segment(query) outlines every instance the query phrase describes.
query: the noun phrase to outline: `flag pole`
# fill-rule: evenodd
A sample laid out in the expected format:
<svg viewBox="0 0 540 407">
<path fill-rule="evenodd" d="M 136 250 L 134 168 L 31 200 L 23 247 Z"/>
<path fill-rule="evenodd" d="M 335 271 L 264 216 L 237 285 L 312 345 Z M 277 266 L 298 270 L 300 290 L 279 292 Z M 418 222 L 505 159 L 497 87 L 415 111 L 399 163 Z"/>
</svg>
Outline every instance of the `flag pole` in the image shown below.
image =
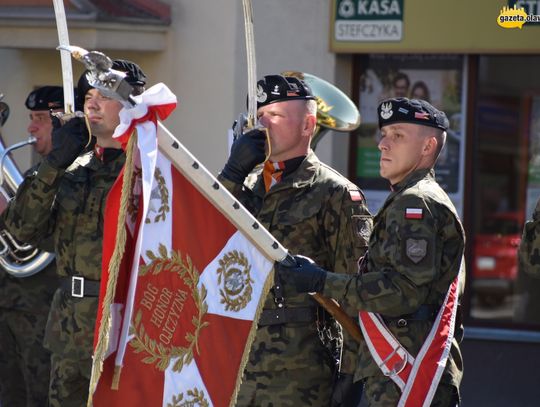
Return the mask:
<svg viewBox="0 0 540 407">
<path fill-rule="evenodd" d="M 159 149 L 173 164 L 209 201 L 213 203 L 228 220 L 232 223 L 267 257 L 278 262 L 286 259 L 288 251 L 259 222 L 227 189 L 223 187 L 204 165 L 199 162 L 172 134 L 162 123 L 158 122 L 157 136 Z"/>
</svg>

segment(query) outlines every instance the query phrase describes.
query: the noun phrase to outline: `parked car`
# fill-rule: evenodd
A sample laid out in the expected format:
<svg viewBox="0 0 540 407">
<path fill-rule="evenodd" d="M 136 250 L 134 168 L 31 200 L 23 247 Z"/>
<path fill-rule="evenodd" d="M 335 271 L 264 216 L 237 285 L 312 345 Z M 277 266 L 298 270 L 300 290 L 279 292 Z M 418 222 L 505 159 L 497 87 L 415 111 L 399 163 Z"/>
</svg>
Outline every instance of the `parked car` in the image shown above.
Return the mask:
<svg viewBox="0 0 540 407">
<path fill-rule="evenodd" d="M 482 226 L 481 233 L 477 234 L 474 243 L 473 274 L 472 286 L 474 291 L 478 296 L 479 301 L 484 305 L 492 306 L 501 304 L 508 295 L 513 293 L 515 283 L 518 271 L 518 263 L 517 252 L 523 228 L 524 219 L 522 213 L 516 212 L 503 212 L 492 214 L 487 216 Z"/>
</svg>

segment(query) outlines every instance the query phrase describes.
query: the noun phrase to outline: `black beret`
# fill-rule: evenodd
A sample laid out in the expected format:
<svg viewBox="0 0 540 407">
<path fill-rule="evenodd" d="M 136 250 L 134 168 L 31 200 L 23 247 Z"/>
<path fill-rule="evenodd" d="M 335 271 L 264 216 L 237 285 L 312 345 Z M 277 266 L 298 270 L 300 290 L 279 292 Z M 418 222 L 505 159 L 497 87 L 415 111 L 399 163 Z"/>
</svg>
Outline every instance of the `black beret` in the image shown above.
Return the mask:
<svg viewBox="0 0 540 407">
<path fill-rule="evenodd" d="M 121 59 L 115 59 L 113 62 L 112 69 L 126 73 L 126 81 L 133 86 L 138 86 L 143 87 L 146 83 L 146 76 L 140 67 L 133 62 Z M 88 91 L 93 88 L 88 82 L 86 75 L 89 71 L 85 70 L 79 79 L 77 86 L 78 91 L 77 94 L 78 104 L 83 107 L 84 104 L 84 99 Z"/>
<path fill-rule="evenodd" d="M 314 100 L 316 99 L 308 85 L 303 81 L 295 77 L 276 75 L 268 75 L 257 82 L 257 107 L 259 108 L 272 103 L 293 100 Z"/>
<path fill-rule="evenodd" d="M 63 88 L 59 86 L 43 86 L 32 91 L 28 96 L 25 102 L 25 106 L 30 110 L 34 111 L 43 110 L 59 109 L 63 109 L 64 105 Z"/>
<path fill-rule="evenodd" d="M 379 128 L 394 123 L 410 123 L 420 125 L 428 126 L 441 129 L 445 131 L 449 128 L 449 122 L 445 113 L 440 111 L 424 100 L 403 98 L 393 98 L 382 101 L 377 110 L 378 114 Z"/>
</svg>

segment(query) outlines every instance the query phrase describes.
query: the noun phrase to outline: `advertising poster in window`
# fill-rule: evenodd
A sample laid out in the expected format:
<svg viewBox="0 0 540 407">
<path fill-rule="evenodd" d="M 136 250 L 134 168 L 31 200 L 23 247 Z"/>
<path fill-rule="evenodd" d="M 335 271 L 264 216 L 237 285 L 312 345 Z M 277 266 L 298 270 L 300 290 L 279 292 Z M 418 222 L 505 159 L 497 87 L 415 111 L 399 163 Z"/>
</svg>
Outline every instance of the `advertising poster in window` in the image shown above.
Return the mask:
<svg viewBox="0 0 540 407">
<path fill-rule="evenodd" d="M 435 168 L 437 180 L 453 201 L 459 213 L 462 214 L 463 194 L 464 147 L 464 127 L 465 105 L 463 93 L 464 85 L 464 58 L 457 55 L 371 55 L 360 76 L 359 97 L 359 108 L 362 118 L 362 123 L 357 134 L 356 183 L 365 191 L 370 210 L 374 213 L 380 208 L 389 192 L 389 182 L 379 176 L 379 163 L 380 153 L 377 146 L 379 137 L 377 106 L 383 99 L 391 97 L 406 97 L 426 100 L 447 114 L 450 122 L 450 128 L 447 135 L 447 141 Z"/>
<path fill-rule="evenodd" d="M 528 177 L 526 199 L 526 219 L 531 220 L 535 207 L 540 197 L 540 97 L 536 96 L 532 101 L 530 123 L 529 146 L 530 144 L 529 152 Z"/>
</svg>

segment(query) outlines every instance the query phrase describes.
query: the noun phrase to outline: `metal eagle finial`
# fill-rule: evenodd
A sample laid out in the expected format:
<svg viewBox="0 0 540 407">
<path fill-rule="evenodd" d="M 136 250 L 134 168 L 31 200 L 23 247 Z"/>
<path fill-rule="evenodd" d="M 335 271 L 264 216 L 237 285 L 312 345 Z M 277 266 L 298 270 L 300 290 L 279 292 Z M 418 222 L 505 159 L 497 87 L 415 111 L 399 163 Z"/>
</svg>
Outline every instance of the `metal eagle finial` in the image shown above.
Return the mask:
<svg viewBox="0 0 540 407">
<path fill-rule="evenodd" d="M 77 46 L 69 45 L 67 46 L 59 46 L 58 49 L 69 51 L 74 59 L 84 64 L 87 70 L 86 77 L 89 84 L 100 91 L 105 96 L 113 98 L 123 102 L 126 106 L 135 104 L 130 95 L 134 88 L 125 80 L 126 73 L 113 69 L 112 70 L 113 62 L 108 56 L 101 52 L 97 51 L 89 51 Z"/>
</svg>

